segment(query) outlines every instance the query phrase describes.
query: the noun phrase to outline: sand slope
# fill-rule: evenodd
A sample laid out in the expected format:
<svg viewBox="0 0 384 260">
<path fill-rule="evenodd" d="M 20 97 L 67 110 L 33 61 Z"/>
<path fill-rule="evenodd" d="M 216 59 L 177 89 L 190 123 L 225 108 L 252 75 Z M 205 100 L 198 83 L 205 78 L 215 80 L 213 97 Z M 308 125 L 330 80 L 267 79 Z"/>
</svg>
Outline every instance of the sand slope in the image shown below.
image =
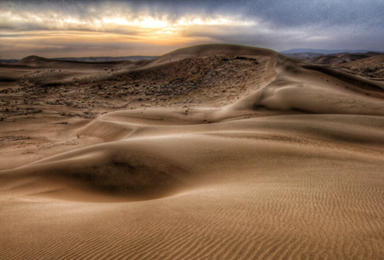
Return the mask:
<svg viewBox="0 0 384 260">
<path fill-rule="evenodd" d="M 60 153 L 57 149 L 42 155 L 40 160 L 26 159 L 16 167 L 4 167 L 0 174 L 0 255 L 2 259 L 295 259 L 381 259 L 384 254 L 384 180 L 383 176 L 384 156 L 384 84 L 330 69 L 298 62 L 269 50 L 234 45 L 206 45 L 177 50 L 146 63 L 138 63 L 105 78 L 110 82 L 127 78 L 142 78 L 181 95 L 170 108 L 164 103 L 151 108 L 144 106 L 139 109 L 115 109 L 96 117 L 61 126 L 71 136 L 76 135 L 79 144 Z M 210 95 L 212 90 L 225 88 L 238 81 L 236 96 Z M 153 90 L 152 96 L 161 97 L 165 92 Z M 16 145 L 11 144 L 1 149 L 4 153 Z M 16 127 L 6 122 L 7 132 Z M 48 138 L 59 140 L 56 135 Z"/>
<path fill-rule="evenodd" d="M 339 65 L 345 63 L 347 63 L 352 62 L 371 57 L 378 55 L 382 54 L 381 53 L 375 52 L 367 52 L 365 53 L 339 53 L 335 54 L 323 55 L 309 59 L 305 60 L 309 63 L 316 64 Z"/>
<path fill-rule="evenodd" d="M 353 61 L 340 65 L 340 67 L 349 69 L 355 73 L 378 80 L 382 81 L 384 76 L 384 54 L 380 54 L 382 55 L 379 55 L 355 61 Z"/>
</svg>

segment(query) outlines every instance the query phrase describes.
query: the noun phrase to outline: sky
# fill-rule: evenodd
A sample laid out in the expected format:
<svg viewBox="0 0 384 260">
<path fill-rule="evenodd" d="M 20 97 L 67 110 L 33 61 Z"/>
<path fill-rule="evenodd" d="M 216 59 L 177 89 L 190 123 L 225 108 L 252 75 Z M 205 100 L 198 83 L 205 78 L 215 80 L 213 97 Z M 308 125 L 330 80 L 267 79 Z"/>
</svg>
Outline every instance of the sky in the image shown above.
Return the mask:
<svg viewBox="0 0 384 260">
<path fill-rule="evenodd" d="M 0 5 L 0 58 L 5 59 L 19 59 L 31 55 L 36 55 L 50 58 L 57 57 L 122 56 L 142 55 L 153 56 L 161 55 L 179 48 L 200 44 L 219 43 L 238 44 L 273 49 L 279 51 L 295 48 L 384 50 L 384 0 L 199 0 L 178 0 L 84 1 L 59 0 L 55 1 L 20 1 L 16 0 L 8 1 L 1 0 Z"/>
</svg>

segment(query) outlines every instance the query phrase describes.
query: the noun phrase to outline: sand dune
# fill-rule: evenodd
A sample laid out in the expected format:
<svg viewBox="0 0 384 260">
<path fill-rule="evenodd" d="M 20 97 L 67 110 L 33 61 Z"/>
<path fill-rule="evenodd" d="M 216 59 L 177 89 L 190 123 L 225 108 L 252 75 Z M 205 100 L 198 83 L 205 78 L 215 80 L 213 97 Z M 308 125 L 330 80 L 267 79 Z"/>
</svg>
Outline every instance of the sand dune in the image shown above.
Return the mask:
<svg viewBox="0 0 384 260">
<path fill-rule="evenodd" d="M 384 180 L 383 176 L 384 156 L 384 84 L 324 67 L 299 62 L 270 50 L 232 45 L 204 45 L 177 50 L 150 61 L 94 65 L 73 63 L 70 69 L 67 62 L 55 61 L 55 68 L 68 75 L 63 81 L 57 73 L 44 71 L 42 75 L 50 75 L 45 82 L 38 81 L 37 73 L 27 72 L 51 62 L 39 58 L 27 59 L 21 64 L 7 66 L 7 77 L 25 77 L 22 81 L 2 81 L 3 115 L 1 123 L 0 220 L 0 259 L 324 259 L 381 259 L 384 254 Z M 33 103 L 23 97 L 30 87 L 40 99 Z M 25 105 L 43 112 L 20 114 L 11 111 L 26 110 Z M 106 102 L 104 92 L 111 92 Z M 9 100 L 18 101 L 11 108 Z M 78 103 L 69 103 L 75 97 Z"/>
<path fill-rule="evenodd" d="M 378 52 L 354 53 L 351 53 L 345 52 L 347 53 L 339 53 L 335 54 L 323 55 L 305 60 L 309 63 L 316 64 L 339 65 L 345 63 L 352 62 L 363 59 L 371 57 L 382 54 Z"/>
<path fill-rule="evenodd" d="M 348 69 L 353 72 L 363 76 L 369 77 L 373 79 L 382 81 L 384 77 L 384 54 L 383 54 L 375 56 L 371 57 L 370 57 L 356 61 L 353 61 L 340 65 L 340 67 Z"/>
</svg>

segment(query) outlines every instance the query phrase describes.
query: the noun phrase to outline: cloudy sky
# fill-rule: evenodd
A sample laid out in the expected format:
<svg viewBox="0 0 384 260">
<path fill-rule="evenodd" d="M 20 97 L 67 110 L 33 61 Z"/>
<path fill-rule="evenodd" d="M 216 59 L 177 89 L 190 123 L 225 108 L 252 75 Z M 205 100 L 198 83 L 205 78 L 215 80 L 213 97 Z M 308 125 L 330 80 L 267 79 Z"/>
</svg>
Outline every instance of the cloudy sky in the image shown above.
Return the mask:
<svg viewBox="0 0 384 260">
<path fill-rule="evenodd" d="M 132 55 L 160 55 L 178 48 L 192 45 L 210 43 L 231 43 L 269 48 L 279 51 L 295 48 L 354 49 L 384 50 L 384 0 L 378 0 L 182 0 L 80 1 L 68 1 L 64 0 L 52 1 L 2 1 L 0 3 L 0 55 L 3 59 L 22 58 L 32 54 L 47 57 L 127 56 Z"/>
</svg>

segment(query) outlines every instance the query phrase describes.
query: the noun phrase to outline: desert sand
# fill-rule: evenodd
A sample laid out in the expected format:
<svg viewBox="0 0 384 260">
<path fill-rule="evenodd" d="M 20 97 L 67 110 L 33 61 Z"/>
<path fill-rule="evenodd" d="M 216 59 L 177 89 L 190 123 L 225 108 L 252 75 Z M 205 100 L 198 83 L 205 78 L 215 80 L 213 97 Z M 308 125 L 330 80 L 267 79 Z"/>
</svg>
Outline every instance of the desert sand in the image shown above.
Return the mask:
<svg viewBox="0 0 384 260">
<path fill-rule="evenodd" d="M 223 44 L 195 46 L 174 51 L 152 60 L 87 63 L 50 60 L 34 56 L 28 57 L 16 64 L 0 65 L 0 97 L 1 101 L 0 144 L 0 259 L 384 259 L 384 83 L 323 66 L 312 65 L 291 59 L 268 49 Z"/>
</svg>

